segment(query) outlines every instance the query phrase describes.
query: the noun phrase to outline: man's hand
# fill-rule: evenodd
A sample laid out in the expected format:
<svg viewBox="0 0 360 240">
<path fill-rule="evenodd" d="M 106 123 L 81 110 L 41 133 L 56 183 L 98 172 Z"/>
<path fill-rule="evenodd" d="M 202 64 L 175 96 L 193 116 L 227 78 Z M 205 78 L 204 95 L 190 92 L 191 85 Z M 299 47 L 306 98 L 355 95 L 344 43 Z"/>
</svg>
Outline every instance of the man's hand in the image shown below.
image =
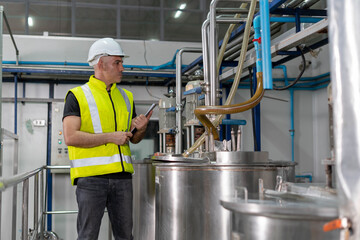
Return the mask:
<svg viewBox="0 0 360 240">
<path fill-rule="evenodd" d="M 132 120 L 132 128 L 136 127 L 135 128 L 139 131 L 143 131 L 146 130 L 147 125 L 152 114 L 152 110 L 146 118 L 143 114 L 141 114 Z"/>
<path fill-rule="evenodd" d="M 137 130 L 133 137 L 131 138 L 131 142 L 135 144 L 141 141 L 145 135 L 146 130 L 149 120 L 152 115 L 153 111 L 151 111 L 146 118 L 143 114 L 142 114 L 138 116 L 132 120 L 131 129 L 136 128 Z"/>
<path fill-rule="evenodd" d="M 128 144 L 128 143 L 130 139 L 133 135 L 131 132 L 114 132 L 114 137 L 115 137 L 113 141 L 111 141 L 118 145 L 121 145 Z"/>
</svg>

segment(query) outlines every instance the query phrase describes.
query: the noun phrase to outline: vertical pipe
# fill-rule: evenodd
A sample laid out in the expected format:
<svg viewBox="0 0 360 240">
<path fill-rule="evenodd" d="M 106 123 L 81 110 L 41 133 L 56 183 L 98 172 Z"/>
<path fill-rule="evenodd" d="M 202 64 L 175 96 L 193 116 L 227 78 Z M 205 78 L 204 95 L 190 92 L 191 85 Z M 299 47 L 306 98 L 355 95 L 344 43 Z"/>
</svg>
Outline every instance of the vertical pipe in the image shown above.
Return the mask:
<svg viewBox="0 0 360 240">
<path fill-rule="evenodd" d="M 14 76 L 14 134 L 17 134 L 17 102 L 18 98 L 17 100 L 18 84 L 18 76 L 16 73 Z"/>
<path fill-rule="evenodd" d="M 299 8 L 297 8 L 295 14 L 295 20 L 296 32 L 300 32 L 301 30 L 301 26 L 300 22 L 301 24 L 300 19 Z"/>
<path fill-rule="evenodd" d="M 162 147 L 163 149 L 162 144 L 162 133 L 160 133 L 159 136 L 159 152 L 162 153 L 163 153 Z"/>
<path fill-rule="evenodd" d="M 181 154 L 182 148 L 182 101 L 181 103 L 182 97 L 182 54 L 184 51 L 184 49 L 180 49 L 177 53 L 176 60 L 176 122 L 177 126 L 175 140 L 175 154 Z"/>
<path fill-rule="evenodd" d="M 36 234 L 38 231 L 38 213 L 39 207 L 38 209 L 39 203 L 39 174 L 36 174 L 34 177 L 34 228 L 33 228 Z"/>
<path fill-rule="evenodd" d="M 51 137 L 52 119 L 51 115 L 52 111 L 52 102 L 48 103 L 48 116 L 47 141 L 47 163 L 46 161 L 47 166 L 51 166 Z M 48 211 L 52 211 L 52 174 L 50 170 L 48 168 L 47 173 L 47 209 Z M 51 232 L 52 226 L 52 215 L 50 214 L 48 215 L 47 216 L 47 230 Z M 49 86 L 49 98 L 54 98 L 54 85 L 52 82 Z"/>
<path fill-rule="evenodd" d="M 182 141 L 182 109 L 183 111 L 182 102 L 182 54 L 185 52 L 197 53 L 201 53 L 202 49 L 198 48 L 182 48 L 177 52 L 176 57 L 176 121 L 177 127 L 175 141 L 175 154 L 181 154 L 182 150 L 183 150 Z"/>
<path fill-rule="evenodd" d="M 295 132 L 294 125 L 294 89 L 290 88 L 290 110 L 291 124 L 290 128 L 291 142 L 291 150 L 292 148 L 291 155 L 291 159 L 293 163 L 295 159 L 294 158 L 295 146 L 294 142 L 295 140 L 294 136 Z"/>
<path fill-rule="evenodd" d="M 294 89 L 290 88 L 289 90 L 290 96 L 290 130 L 289 130 L 291 138 L 291 161 L 295 162 L 294 161 L 295 141 L 294 137 L 295 133 L 294 124 Z M 289 84 L 288 81 L 287 71 L 287 67 L 284 65 L 281 65 L 273 67 L 277 69 L 282 69 L 283 71 L 285 83 L 285 86 Z"/>
<path fill-rule="evenodd" d="M 3 48 L 3 6 L 0 6 L 0 177 L 2 177 L 2 175 L 3 167 L 2 169 L 3 163 L 3 148 L 2 143 L 3 139 L 2 126 L 2 121 L 1 123 L 2 115 L 1 117 L 2 111 L 2 68 L 3 52 L 2 54 Z M 2 192 L 0 192 L 0 213 L 2 209 Z M 1 213 L 0 215 L 0 228 L 1 226 Z M 1 235 L 0 237 L 1 239 Z"/>
<path fill-rule="evenodd" d="M 254 146 L 254 151 L 261 151 L 261 126 L 260 121 L 261 123 L 260 112 L 260 103 L 254 107 L 253 110 L 254 116 L 253 114 L 255 128 L 256 142 L 256 146 Z M 256 76 L 256 72 L 254 71 L 252 72 L 254 73 L 253 80 L 253 91 L 255 91 L 251 94 L 253 94 L 256 92 L 257 86 L 257 82 L 258 80 Z"/>
<path fill-rule="evenodd" d="M 209 30 L 209 24 L 210 22 L 208 17 L 203 23 L 201 30 L 202 36 L 202 43 L 203 63 L 203 69 L 205 88 L 205 104 L 207 107 L 210 103 L 209 86 L 209 58 L 208 53 L 209 49 L 208 42 L 208 35 L 207 31 Z"/>
<path fill-rule="evenodd" d="M 17 213 L 17 186 L 16 184 L 13 188 L 13 195 L 12 200 L 13 198 L 12 209 L 12 240 L 15 240 L 16 238 L 16 231 Z M 17 175 L 18 173 L 18 139 L 15 139 L 14 151 L 13 170 L 13 175 Z"/>
<path fill-rule="evenodd" d="M 190 148 L 190 131 L 189 127 L 186 127 L 187 141 L 186 140 L 187 144 L 187 148 Z"/>
<path fill-rule="evenodd" d="M 46 171 L 46 169 L 44 167 L 40 173 L 40 202 L 41 218 L 40 235 L 40 240 L 43 240 L 44 236 L 45 225 L 44 216 L 46 209 L 44 203 L 44 196 L 45 198 L 44 191 L 44 171 Z"/>
<path fill-rule="evenodd" d="M 166 133 L 162 133 L 163 137 L 163 151 L 164 149 L 163 153 L 167 153 L 166 142 Z"/>
<path fill-rule="evenodd" d="M 29 189 L 29 180 L 28 178 L 23 181 L 23 190 L 22 209 L 22 240 L 28 240 L 28 207 Z"/>
<path fill-rule="evenodd" d="M 210 22 L 209 47 L 209 65 L 210 91 L 210 104 L 211 106 L 216 105 L 216 88 L 218 81 L 217 82 L 218 77 L 216 73 L 216 54 L 218 46 L 215 44 L 217 43 L 216 38 L 216 7 L 218 0 L 212 0 L 210 4 L 210 14 L 209 18 Z"/>
<path fill-rule="evenodd" d="M 226 134 L 225 138 L 226 140 L 230 140 L 231 138 L 231 126 L 229 125 L 225 125 L 225 136 Z M 228 88 L 226 88 L 226 99 L 228 98 L 230 91 L 230 89 Z M 230 114 L 226 114 L 226 119 L 231 119 L 231 115 Z"/>
<path fill-rule="evenodd" d="M 195 141 L 195 130 L 194 125 L 191 125 L 191 146 L 193 145 Z M 189 149 L 190 147 L 190 146 L 188 147 Z"/>
<path fill-rule="evenodd" d="M 271 48 L 270 27 L 269 6 L 269 1 L 267 0 L 260 0 L 260 11 L 261 29 L 262 29 L 261 33 L 262 49 L 263 69 L 264 89 L 273 89 L 272 73 L 271 52 Z"/>
</svg>

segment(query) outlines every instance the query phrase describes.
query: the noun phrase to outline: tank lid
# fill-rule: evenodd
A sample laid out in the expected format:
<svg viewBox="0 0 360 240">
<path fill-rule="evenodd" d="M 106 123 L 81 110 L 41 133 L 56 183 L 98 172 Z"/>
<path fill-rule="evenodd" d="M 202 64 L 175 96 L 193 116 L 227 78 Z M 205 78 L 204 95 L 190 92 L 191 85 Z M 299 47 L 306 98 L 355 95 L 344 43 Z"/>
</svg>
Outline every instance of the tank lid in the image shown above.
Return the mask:
<svg viewBox="0 0 360 240">
<path fill-rule="evenodd" d="M 150 158 L 154 161 L 167 162 L 172 162 L 177 163 L 175 162 L 188 163 L 210 163 L 210 159 L 208 157 L 200 158 L 194 158 L 184 157 L 180 154 L 175 154 L 173 155 L 157 156 L 153 156 Z"/>
<path fill-rule="evenodd" d="M 299 198 L 290 200 L 281 198 L 261 200 L 255 200 L 251 199 L 246 201 L 247 200 L 236 198 L 231 198 L 233 199 L 221 200 L 221 205 L 225 208 L 231 211 L 246 215 L 252 215 L 263 216 L 273 218 L 294 219 L 303 220 L 307 219 L 316 220 L 333 219 L 338 217 L 337 201 L 331 201 L 324 199 L 309 199 Z"/>
<path fill-rule="evenodd" d="M 233 152 L 225 151 L 216 151 L 218 152 L 213 152 L 205 153 L 205 157 L 206 156 L 211 159 L 211 161 L 221 164 L 233 164 L 252 163 L 265 163 L 269 162 L 269 153 L 264 151 L 260 152 L 250 151 L 231 151 Z"/>
</svg>

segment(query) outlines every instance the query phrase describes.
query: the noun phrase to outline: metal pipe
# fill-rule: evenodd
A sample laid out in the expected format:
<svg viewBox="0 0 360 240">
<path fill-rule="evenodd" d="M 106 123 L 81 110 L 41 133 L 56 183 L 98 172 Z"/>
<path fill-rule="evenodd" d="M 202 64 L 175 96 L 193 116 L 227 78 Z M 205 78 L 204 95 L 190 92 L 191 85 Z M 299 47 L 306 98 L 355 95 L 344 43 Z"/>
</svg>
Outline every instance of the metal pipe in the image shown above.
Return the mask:
<svg viewBox="0 0 360 240">
<path fill-rule="evenodd" d="M 16 65 L 18 65 L 19 61 L 19 51 L 18 49 L 12 33 L 11 29 L 6 16 L 5 12 L 3 10 L 3 18 L 5 22 L 7 27 L 12 41 L 15 49 L 16 55 Z"/>
<path fill-rule="evenodd" d="M 0 191 L 4 191 L 6 189 L 10 187 L 18 184 L 33 176 L 39 172 L 44 168 L 42 167 L 22 174 L 18 174 L 16 175 L 5 179 L 3 178 L 0 179 Z"/>
<path fill-rule="evenodd" d="M 12 240 L 15 240 L 16 238 L 16 233 L 17 207 L 17 186 L 16 184 L 13 188 L 13 195 L 12 200 L 13 198 L 12 215 Z M 14 138 L 15 142 L 14 146 L 14 150 L 13 169 L 13 175 L 19 174 L 18 173 L 18 138 L 14 133 Z"/>
<path fill-rule="evenodd" d="M 186 140 L 187 144 L 187 148 L 191 147 L 190 146 L 190 131 L 189 127 L 186 127 L 187 141 Z"/>
<path fill-rule="evenodd" d="M 166 133 L 163 133 L 163 151 L 164 149 L 163 153 L 167 153 L 166 142 Z"/>
<path fill-rule="evenodd" d="M 44 232 L 45 226 L 44 215 L 45 217 L 44 213 L 46 210 L 44 203 L 44 171 L 43 169 L 40 173 L 40 202 L 41 218 L 40 235 L 40 240 L 43 240 L 44 238 Z"/>
<path fill-rule="evenodd" d="M 223 17 L 217 17 L 216 20 L 217 23 L 232 23 L 237 24 L 244 23 L 246 20 L 246 18 L 239 18 L 235 19 L 237 18 Z"/>
<path fill-rule="evenodd" d="M 39 198 L 39 174 L 36 174 L 34 178 L 34 226 L 33 228 L 36 233 L 37 233 L 38 229 L 38 222 Z"/>
<path fill-rule="evenodd" d="M 236 151 L 240 151 L 241 149 L 241 126 L 238 126 L 237 137 L 237 146 Z"/>
<path fill-rule="evenodd" d="M 22 212 L 22 240 L 28 240 L 28 209 L 29 191 L 29 178 L 26 178 L 23 182 L 23 193 Z"/>
<path fill-rule="evenodd" d="M 203 23 L 201 30 L 202 36 L 202 43 L 203 63 L 203 69 L 205 88 L 205 105 L 209 105 L 210 104 L 209 85 L 210 85 L 209 80 L 209 59 L 208 52 L 209 48 L 208 43 L 208 35 L 207 31 L 209 30 L 209 24 L 210 22 L 208 17 Z"/>
<path fill-rule="evenodd" d="M 1 118 L 2 120 L 2 75 L 3 69 L 2 69 L 3 49 L 3 14 L 4 10 L 3 6 L 0 5 L 0 177 L 2 177 L 3 171 L 3 132 Z M 0 210 L 1 212 L 2 204 L 2 194 L 0 190 Z M 1 213 L 0 215 L 0 227 L 1 225 Z"/>
<path fill-rule="evenodd" d="M 191 145 L 193 145 L 195 141 L 195 130 L 194 125 L 191 125 Z M 189 145 L 188 148 L 190 147 Z"/>
<path fill-rule="evenodd" d="M 216 8 L 216 13 L 230 13 L 235 14 L 239 13 L 242 14 L 246 14 L 248 13 L 248 9 L 244 8 Z"/>
<path fill-rule="evenodd" d="M 163 149 L 162 144 L 162 135 L 160 132 L 159 137 L 159 152 L 162 153 L 163 152 L 162 147 Z"/>
<path fill-rule="evenodd" d="M 208 105 L 212 106 L 216 105 L 216 91 L 218 84 L 218 80 L 217 82 L 218 77 L 216 73 L 216 54 L 218 49 L 216 35 L 216 7 L 218 0 L 212 0 L 210 4 L 210 14 L 209 18 L 210 22 L 209 47 L 209 68 L 210 90 L 210 104 Z"/>
<path fill-rule="evenodd" d="M 176 121 L 177 125 L 175 143 L 175 154 L 181 154 L 182 148 L 183 150 L 182 141 L 182 113 L 183 107 L 181 102 L 182 98 L 182 55 L 184 52 L 197 53 L 201 53 L 203 49 L 199 48 L 183 48 L 178 51 L 176 58 Z"/>
<path fill-rule="evenodd" d="M 236 150 L 236 146 L 235 133 L 234 129 L 232 127 L 231 132 L 231 145 L 232 147 L 231 151 L 235 151 Z"/>
</svg>

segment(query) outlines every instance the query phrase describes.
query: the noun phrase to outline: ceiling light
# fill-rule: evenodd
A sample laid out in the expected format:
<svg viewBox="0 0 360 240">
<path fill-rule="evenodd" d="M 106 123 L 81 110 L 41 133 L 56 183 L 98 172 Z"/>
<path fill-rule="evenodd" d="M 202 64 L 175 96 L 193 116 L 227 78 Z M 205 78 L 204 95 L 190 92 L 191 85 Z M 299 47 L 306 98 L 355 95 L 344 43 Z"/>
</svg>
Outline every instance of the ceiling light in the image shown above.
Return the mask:
<svg viewBox="0 0 360 240">
<path fill-rule="evenodd" d="M 185 9 L 186 5 L 186 3 L 184 3 L 180 5 L 179 9 Z"/>
<path fill-rule="evenodd" d="M 33 25 L 33 21 L 32 17 L 28 17 L 28 26 L 32 27 Z"/>
<path fill-rule="evenodd" d="M 174 16 L 174 18 L 179 18 L 182 13 L 183 12 L 179 10 L 177 11 L 176 12 Z M 185 9 L 186 5 L 186 3 L 184 3 L 180 5 L 179 8 L 180 9 L 182 10 Z"/>
</svg>

